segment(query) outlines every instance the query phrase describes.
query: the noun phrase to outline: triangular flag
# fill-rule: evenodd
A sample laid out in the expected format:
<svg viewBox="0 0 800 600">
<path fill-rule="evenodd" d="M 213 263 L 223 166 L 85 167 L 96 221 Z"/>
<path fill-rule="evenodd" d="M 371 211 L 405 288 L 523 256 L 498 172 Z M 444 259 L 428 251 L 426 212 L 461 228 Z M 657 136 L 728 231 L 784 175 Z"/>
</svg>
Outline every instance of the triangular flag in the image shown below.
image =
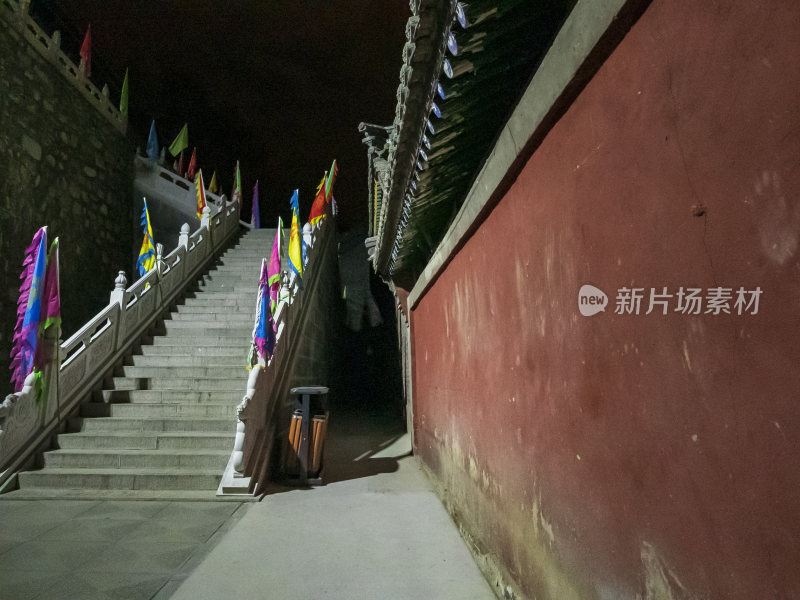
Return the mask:
<svg viewBox="0 0 800 600">
<path fill-rule="evenodd" d="M 303 249 L 302 236 L 299 224 L 299 191 L 295 190 L 290 201 L 292 212 L 292 218 L 289 242 L 288 255 L 289 266 L 291 270 L 295 272 L 298 277 L 302 279 L 303 269 L 302 251 Z"/>
<path fill-rule="evenodd" d="M 268 280 L 270 300 L 270 306 L 273 316 L 277 308 L 281 274 L 281 263 L 282 245 L 283 225 L 282 220 L 279 216 L 278 221 L 278 225 L 268 269 Z"/>
<path fill-rule="evenodd" d="M 325 213 L 326 204 L 325 199 L 325 192 L 324 188 L 325 186 L 326 176 L 323 177 L 317 189 L 315 198 L 310 211 L 308 222 L 312 225 L 317 225 L 326 216 Z"/>
<path fill-rule="evenodd" d="M 34 398 L 37 403 L 46 402 L 48 395 L 48 386 L 50 378 L 45 376 L 44 368 L 47 361 L 57 357 L 61 326 L 59 268 L 59 239 L 55 238 L 51 244 L 47 257 L 47 264 L 41 305 L 39 341 L 37 345 L 33 370 L 35 375 Z M 48 335 L 49 329 L 54 329 L 53 333 Z"/>
<path fill-rule="evenodd" d="M 158 140 L 155 127 L 155 121 L 153 120 L 151 124 L 146 150 L 147 158 L 154 162 L 159 159 L 159 149 Z"/>
<path fill-rule="evenodd" d="M 251 223 L 254 229 L 260 229 L 260 213 L 258 193 L 258 181 L 257 179 L 254 189 L 252 206 L 251 215 Z"/>
<path fill-rule="evenodd" d="M 168 149 L 173 156 L 177 157 L 184 149 L 188 148 L 188 124 L 185 124 Z"/>
<path fill-rule="evenodd" d="M 123 116 L 128 116 L 129 89 L 129 82 L 128 69 L 126 68 L 120 99 L 120 104 L 119 108 L 120 112 Z"/>
<path fill-rule="evenodd" d="M 86 32 L 79 54 L 81 58 L 81 64 L 83 65 L 85 74 L 87 78 L 91 77 L 91 25 L 89 25 Z"/>
<path fill-rule="evenodd" d="M 179 157 L 173 163 L 173 168 L 174 172 L 183 177 L 184 172 L 183 163 L 184 163 L 183 158 L 183 151 L 181 151 Z"/>
<path fill-rule="evenodd" d="M 189 163 L 187 170 L 186 178 L 192 181 L 195 177 L 197 168 L 197 164 L 196 147 L 194 147 Z"/>
<path fill-rule="evenodd" d="M 326 180 L 325 191 L 325 201 L 329 203 L 332 194 L 333 184 L 338 173 L 338 167 L 335 159 L 334 159 Z"/>
<path fill-rule="evenodd" d="M 256 319 L 253 336 L 253 342 L 260 356 L 266 361 L 271 357 L 274 351 L 275 343 L 275 330 L 269 305 L 268 266 L 266 259 L 262 259 L 261 275 L 259 284 L 256 315 Z"/>
<path fill-rule="evenodd" d="M 145 198 L 144 207 L 141 216 L 140 223 L 143 228 L 144 236 L 137 262 L 139 277 L 143 276 L 155 266 L 156 257 L 156 253 L 153 236 L 147 204 Z"/>
<path fill-rule="evenodd" d="M 12 376 L 11 381 L 15 392 L 21 391 L 25 380 L 34 367 L 34 359 L 39 338 L 39 328 L 46 270 L 47 248 L 47 226 L 39 229 L 34 236 L 31 245 L 26 249 L 21 276 L 20 295 L 17 304 L 17 321 L 12 338 L 11 363 Z"/>
<path fill-rule="evenodd" d="M 204 208 L 207 206 L 205 189 L 203 183 L 202 170 L 199 169 L 195 181 L 197 203 L 196 204 L 196 215 L 200 220 L 202 217 Z"/>
<path fill-rule="evenodd" d="M 238 203 L 241 209 L 242 198 L 241 181 L 241 176 L 239 164 L 238 159 L 237 161 L 234 173 L 232 194 L 231 195 L 232 201 Z"/>
<path fill-rule="evenodd" d="M 208 188 L 209 193 L 218 194 L 218 190 L 217 175 L 215 170 L 212 175 L 212 178 Z"/>
</svg>

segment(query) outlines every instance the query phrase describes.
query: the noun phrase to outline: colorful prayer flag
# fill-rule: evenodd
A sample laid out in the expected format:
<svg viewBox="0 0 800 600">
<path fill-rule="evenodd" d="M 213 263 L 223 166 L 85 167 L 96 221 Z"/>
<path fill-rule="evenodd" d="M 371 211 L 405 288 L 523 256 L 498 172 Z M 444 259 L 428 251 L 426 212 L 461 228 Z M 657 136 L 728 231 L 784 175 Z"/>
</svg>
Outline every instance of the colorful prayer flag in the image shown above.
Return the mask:
<svg viewBox="0 0 800 600">
<path fill-rule="evenodd" d="M 303 242 L 299 224 L 299 191 L 295 190 L 290 201 L 292 212 L 292 219 L 289 242 L 288 255 L 289 266 L 291 270 L 295 272 L 298 278 L 302 278 L 303 270 Z"/>
<path fill-rule="evenodd" d="M 42 329 L 46 330 L 53 326 L 60 326 L 61 322 L 60 303 L 60 279 L 59 246 L 59 239 L 57 236 L 51 244 L 47 260 L 47 269 L 45 279 L 45 284 L 43 294 L 43 302 L 41 313 Z"/>
<path fill-rule="evenodd" d="M 91 77 L 91 25 L 89 25 L 86 32 L 79 54 L 81 59 L 81 62 L 84 67 L 85 73 L 87 78 Z"/>
<path fill-rule="evenodd" d="M 212 173 L 212 178 L 209 185 L 208 190 L 210 192 L 214 194 L 218 194 L 219 187 L 217 181 L 217 177 L 216 170 Z"/>
<path fill-rule="evenodd" d="M 159 159 L 159 147 L 158 140 L 155 127 L 155 121 L 153 120 L 151 124 L 146 150 L 146 152 L 148 159 L 154 162 Z"/>
<path fill-rule="evenodd" d="M 182 150 L 179 156 L 173 163 L 173 169 L 178 175 L 183 176 L 184 169 L 183 168 L 183 152 Z"/>
<path fill-rule="evenodd" d="M 241 210 L 242 197 L 241 178 L 241 174 L 239 165 L 239 161 L 237 160 L 234 173 L 232 194 L 231 195 L 232 201 L 238 203 Z"/>
<path fill-rule="evenodd" d="M 262 264 L 261 275 L 259 285 L 256 312 L 256 319 L 253 337 L 253 343 L 257 349 L 261 357 L 266 361 L 271 357 L 274 351 L 275 343 L 275 333 L 271 311 L 268 310 L 270 298 L 268 288 L 268 265 L 266 259 L 262 259 Z"/>
<path fill-rule="evenodd" d="M 322 180 L 317 188 L 316 195 L 310 211 L 308 222 L 312 225 L 316 225 L 326 216 L 325 211 L 326 206 L 325 195 L 325 189 L 326 176 L 323 176 Z"/>
<path fill-rule="evenodd" d="M 200 168 L 195 179 L 196 195 L 197 202 L 196 207 L 196 214 L 198 219 L 202 219 L 203 212 L 207 205 L 205 189 L 203 182 L 202 171 Z"/>
<path fill-rule="evenodd" d="M 128 69 L 126 68 L 120 99 L 120 104 L 119 108 L 120 112 L 123 116 L 127 116 L 128 114 L 129 88 Z"/>
<path fill-rule="evenodd" d="M 334 158 L 330 171 L 329 171 L 327 176 L 325 188 L 325 201 L 329 202 L 332 195 L 333 184 L 338 173 L 338 167 Z"/>
<path fill-rule="evenodd" d="M 278 221 L 278 227 L 275 238 L 268 268 L 268 279 L 270 302 L 270 308 L 273 315 L 277 309 L 281 275 L 281 257 L 282 245 L 283 225 L 282 220 L 279 216 Z"/>
<path fill-rule="evenodd" d="M 197 164 L 196 147 L 194 147 L 189 163 L 187 170 L 186 178 L 190 180 L 194 180 L 195 178 L 197 168 Z"/>
<path fill-rule="evenodd" d="M 252 205 L 251 214 L 251 223 L 254 229 L 260 229 L 260 214 L 258 192 L 258 180 L 257 180 L 254 188 Z"/>
<path fill-rule="evenodd" d="M 20 295 L 18 300 L 17 321 L 12 339 L 11 364 L 12 375 L 11 380 L 15 392 L 21 391 L 26 378 L 33 370 L 39 336 L 43 288 L 45 283 L 47 250 L 47 227 L 42 227 L 35 233 L 31 245 L 26 249 L 21 276 Z"/>
<path fill-rule="evenodd" d="M 144 235 L 137 262 L 138 271 L 141 278 L 155 266 L 156 254 L 151 224 L 147 204 L 145 198 L 143 210 L 141 215 L 140 224 L 143 228 Z"/>
<path fill-rule="evenodd" d="M 188 148 L 188 123 L 183 126 L 183 127 L 178 134 L 168 149 L 173 156 L 177 157 L 184 149 Z"/>
</svg>

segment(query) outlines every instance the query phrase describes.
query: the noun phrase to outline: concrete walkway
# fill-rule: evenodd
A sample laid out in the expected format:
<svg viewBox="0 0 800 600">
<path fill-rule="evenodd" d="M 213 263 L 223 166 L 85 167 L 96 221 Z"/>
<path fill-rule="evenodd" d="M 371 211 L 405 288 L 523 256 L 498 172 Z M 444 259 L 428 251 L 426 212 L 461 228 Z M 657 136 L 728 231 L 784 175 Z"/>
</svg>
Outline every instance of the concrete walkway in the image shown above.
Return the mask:
<svg viewBox="0 0 800 600">
<path fill-rule="evenodd" d="M 13 493 L 0 499 L 0 600 L 155 598 L 206 599 L 236 598 L 325 599 L 412 599 L 461 600 L 494 598 L 452 522 L 432 490 L 416 459 L 410 456 L 409 438 L 397 429 L 397 421 L 380 415 L 359 415 L 335 410 L 331 417 L 325 469 L 327 485 L 311 489 L 276 488 L 260 502 L 95 500 L 13 500 Z"/>
<path fill-rule="evenodd" d="M 227 502 L 188 502 L 117 500 L 101 501 L 79 500 L 16 500 L 4 498 L 0 503 L 0 600 L 66 599 L 97 600 L 168 598 L 166 588 L 170 582 L 180 582 L 235 521 L 244 504 Z"/>
<path fill-rule="evenodd" d="M 349 417 L 332 413 L 329 444 L 326 453 L 326 486 L 310 489 L 276 490 L 259 503 L 248 505 L 246 511 L 171 597 L 188 600 L 230 598 L 279 598 L 283 600 L 336 599 L 425 599 L 448 600 L 493 599 L 494 594 L 480 573 L 464 543 L 410 451 L 408 435 L 400 435 L 392 421 L 378 417 Z"/>
</svg>

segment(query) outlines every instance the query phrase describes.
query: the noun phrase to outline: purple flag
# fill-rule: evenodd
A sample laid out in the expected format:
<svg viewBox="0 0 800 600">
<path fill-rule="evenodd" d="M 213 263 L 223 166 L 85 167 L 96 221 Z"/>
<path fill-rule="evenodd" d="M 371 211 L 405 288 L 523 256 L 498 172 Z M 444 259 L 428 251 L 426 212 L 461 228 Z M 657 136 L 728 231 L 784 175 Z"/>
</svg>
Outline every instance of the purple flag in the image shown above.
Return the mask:
<svg viewBox="0 0 800 600">
<path fill-rule="evenodd" d="M 271 313 L 268 309 L 269 303 L 268 280 L 268 268 L 266 259 L 262 259 L 262 268 L 258 291 L 258 298 L 256 314 L 256 321 L 253 342 L 262 358 L 266 361 L 273 354 L 275 343 L 275 333 L 272 324 L 272 317 Z"/>
<path fill-rule="evenodd" d="M 281 274 L 281 253 L 283 225 L 281 217 L 279 217 L 277 230 L 274 242 L 268 270 L 268 279 L 270 303 L 270 309 L 273 316 L 277 308 Z M 273 320 L 273 329 L 277 328 L 276 324 Z"/>
<path fill-rule="evenodd" d="M 253 201 L 252 204 L 251 221 L 252 227 L 256 229 L 260 228 L 260 213 L 259 209 L 258 188 L 258 182 L 257 180 L 254 189 Z"/>
<path fill-rule="evenodd" d="M 42 301 L 42 295 L 46 269 L 47 227 L 41 227 L 34 236 L 31 244 L 26 250 L 21 276 L 20 295 L 18 302 L 17 320 L 12 341 L 11 362 L 12 377 L 11 379 L 15 392 L 21 391 L 26 377 L 33 370 L 39 331 Z"/>
</svg>

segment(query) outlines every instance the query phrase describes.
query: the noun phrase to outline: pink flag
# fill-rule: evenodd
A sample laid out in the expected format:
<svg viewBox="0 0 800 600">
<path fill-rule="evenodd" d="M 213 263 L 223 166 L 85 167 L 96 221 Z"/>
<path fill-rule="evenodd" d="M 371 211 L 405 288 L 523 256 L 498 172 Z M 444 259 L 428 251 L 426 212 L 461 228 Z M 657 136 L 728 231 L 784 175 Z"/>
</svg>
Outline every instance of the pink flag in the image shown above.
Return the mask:
<svg viewBox="0 0 800 600">
<path fill-rule="evenodd" d="M 83 42 L 80 51 L 81 62 L 85 65 L 85 72 L 87 78 L 91 77 L 91 25 L 89 25 Z"/>
<path fill-rule="evenodd" d="M 274 314 L 277 307 L 281 273 L 281 243 L 283 226 L 281 217 L 279 217 L 278 225 L 268 269 L 268 281 L 271 313 Z M 277 329 L 274 320 L 273 327 Z"/>
</svg>

